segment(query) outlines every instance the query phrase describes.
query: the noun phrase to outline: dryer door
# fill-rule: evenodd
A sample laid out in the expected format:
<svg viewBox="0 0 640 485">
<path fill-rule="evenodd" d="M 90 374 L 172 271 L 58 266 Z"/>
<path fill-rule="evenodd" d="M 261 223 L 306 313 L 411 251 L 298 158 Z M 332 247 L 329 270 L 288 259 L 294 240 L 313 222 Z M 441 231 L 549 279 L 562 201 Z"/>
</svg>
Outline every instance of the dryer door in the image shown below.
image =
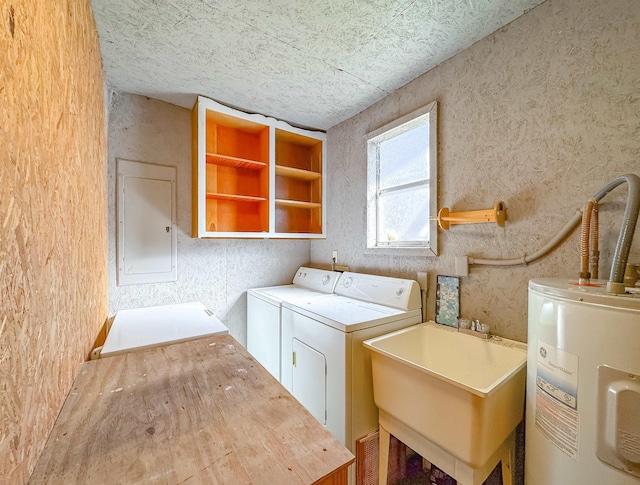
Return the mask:
<svg viewBox="0 0 640 485">
<path fill-rule="evenodd" d="M 307 345 L 296 338 L 292 341 L 293 353 L 292 394 L 314 416 L 325 426 L 327 414 L 326 407 L 326 384 L 327 368 L 325 355 L 320 352 Z"/>
</svg>

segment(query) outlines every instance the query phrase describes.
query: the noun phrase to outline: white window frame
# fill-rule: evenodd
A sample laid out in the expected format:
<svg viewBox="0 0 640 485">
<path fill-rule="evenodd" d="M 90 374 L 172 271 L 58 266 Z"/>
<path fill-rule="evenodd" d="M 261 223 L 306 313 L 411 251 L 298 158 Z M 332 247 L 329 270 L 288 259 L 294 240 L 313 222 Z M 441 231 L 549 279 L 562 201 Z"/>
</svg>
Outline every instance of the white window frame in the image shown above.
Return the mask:
<svg viewBox="0 0 640 485">
<path fill-rule="evenodd" d="M 437 222 L 435 218 L 437 214 L 437 102 L 435 101 L 423 107 L 398 119 L 393 121 L 366 135 L 367 149 L 367 243 L 366 254 L 380 254 L 437 256 L 438 252 L 437 239 Z M 378 242 L 377 237 L 379 186 L 379 171 L 378 148 L 379 143 L 396 136 L 425 123 L 426 120 L 429 125 L 429 178 L 428 182 L 429 192 L 429 213 L 424 215 L 429 221 L 429 236 L 427 241 L 413 243 L 400 241 L 396 242 Z"/>
</svg>

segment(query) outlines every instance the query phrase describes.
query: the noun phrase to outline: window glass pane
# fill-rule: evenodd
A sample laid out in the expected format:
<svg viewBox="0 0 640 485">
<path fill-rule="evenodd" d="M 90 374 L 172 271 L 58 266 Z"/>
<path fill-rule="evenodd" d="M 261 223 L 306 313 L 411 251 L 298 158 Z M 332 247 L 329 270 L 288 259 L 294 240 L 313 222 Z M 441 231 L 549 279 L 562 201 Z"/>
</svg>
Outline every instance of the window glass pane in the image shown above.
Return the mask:
<svg viewBox="0 0 640 485">
<path fill-rule="evenodd" d="M 378 242 L 406 241 L 429 241 L 429 190 L 426 186 L 407 190 L 382 194 L 379 199 L 378 228 Z"/>
<path fill-rule="evenodd" d="M 379 143 L 379 190 L 416 181 L 428 179 L 429 147 L 429 127 L 427 123 Z"/>
</svg>

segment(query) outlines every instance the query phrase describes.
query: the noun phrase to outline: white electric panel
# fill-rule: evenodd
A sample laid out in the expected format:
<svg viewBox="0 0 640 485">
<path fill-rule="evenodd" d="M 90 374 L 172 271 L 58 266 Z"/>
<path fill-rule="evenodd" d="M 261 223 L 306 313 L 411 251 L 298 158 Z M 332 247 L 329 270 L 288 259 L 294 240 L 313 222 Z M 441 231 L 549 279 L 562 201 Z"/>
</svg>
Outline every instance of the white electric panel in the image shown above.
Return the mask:
<svg viewBox="0 0 640 485">
<path fill-rule="evenodd" d="M 117 280 L 119 285 L 168 282 L 177 280 L 177 236 L 176 213 L 176 171 L 175 167 L 118 159 L 118 188 L 117 224 L 118 240 L 117 253 L 118 267 Z"/>
</svg>

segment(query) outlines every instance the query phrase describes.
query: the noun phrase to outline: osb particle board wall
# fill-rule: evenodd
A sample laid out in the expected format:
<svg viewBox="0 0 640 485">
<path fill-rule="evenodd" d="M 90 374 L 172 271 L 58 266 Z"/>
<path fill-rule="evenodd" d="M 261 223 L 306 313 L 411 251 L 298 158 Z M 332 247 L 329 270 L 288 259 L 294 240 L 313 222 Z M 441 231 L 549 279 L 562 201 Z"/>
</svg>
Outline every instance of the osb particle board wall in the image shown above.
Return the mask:
<svg viewBox="0 0 640 485">
<path fill-rule="evenodd" d="M 106 144 L 103 81 L 97 33 L 88 1 L 0 0 L 0 11 L 0 196 L 0 483 L 26 483 L 80 365 L 84 360 L 107 315 L 106 208 Z"/>
</svg>

